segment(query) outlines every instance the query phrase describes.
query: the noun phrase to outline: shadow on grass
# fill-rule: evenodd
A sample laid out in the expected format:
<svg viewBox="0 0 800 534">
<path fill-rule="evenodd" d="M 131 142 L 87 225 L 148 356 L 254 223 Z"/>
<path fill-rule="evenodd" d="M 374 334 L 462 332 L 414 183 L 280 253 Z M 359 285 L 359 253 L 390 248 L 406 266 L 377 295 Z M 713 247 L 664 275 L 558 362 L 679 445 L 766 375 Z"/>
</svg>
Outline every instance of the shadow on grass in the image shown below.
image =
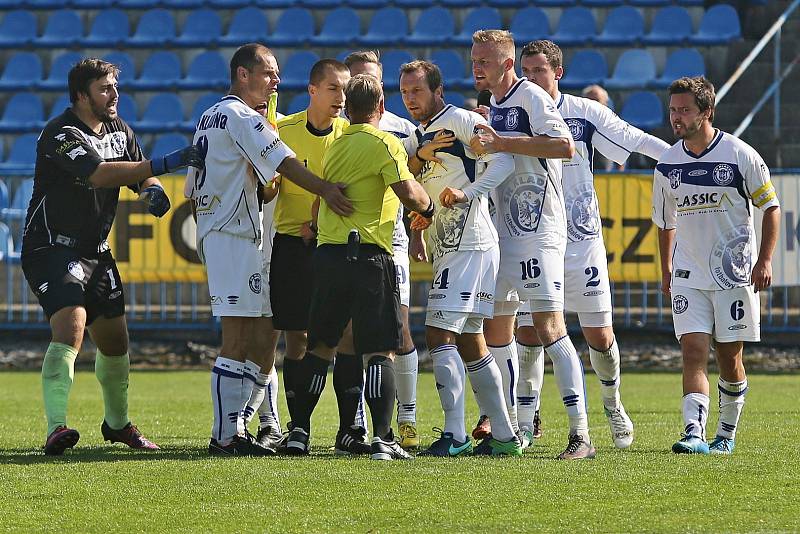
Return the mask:
<svg viewBox="0 0 800 534">
<path fill-rule="evenodd" d="M 63 456 L 45 456 L 41 448 L 21 448 L 0 450 L 0 465 L 18 465 L 88 463 L 110 463 L 132 461 L 180 460 L 189 461 L 206 460 L 209 456 L 206 447 L 163 448 L 158 451 L 140 451 L 120 449 L 115 447 L 92 447 L 80 448 L 65 451 Z"/>
</svg>

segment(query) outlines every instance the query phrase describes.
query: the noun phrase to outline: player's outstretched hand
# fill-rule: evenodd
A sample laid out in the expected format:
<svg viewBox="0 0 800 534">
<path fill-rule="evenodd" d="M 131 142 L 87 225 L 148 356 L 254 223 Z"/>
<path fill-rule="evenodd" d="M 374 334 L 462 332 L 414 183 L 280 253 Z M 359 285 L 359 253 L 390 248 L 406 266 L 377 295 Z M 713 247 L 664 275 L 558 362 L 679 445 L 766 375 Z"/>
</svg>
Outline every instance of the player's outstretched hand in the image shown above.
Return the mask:
<svg viewBox="0 0 800 534">
<path fill-rule="evenodd" d="M 494 129 L 487 125 L 483 124 L 475 124 L 475 134 L 470 141 L 470 147 L 473 152 L 478 155 L 500 152 L 504 151 L 501 145 L 503 138 L 498 135 Z"/>
<path fill-rule="evenodd" d="M 465 203 L 469 200 L 462 190 L 451 187 L 445 187 L 440 194 L 439 198 L 441 205 L 452 210 L 456 203 Z"/>
<path fill-rule="evenodd" d="M 410 237 L 409 250 L 410 257 L 417 262 L 424 262 L 428 260 L 427 255 L 426 246 L 421 232 L 413 232 Z"/>
<path fill-rule="evenodd" d="M 754 291 L 757 292 L 766 289 L 772 285 L 772 270 L 771 261 L 768 261 L 759 259 L 753 268 L 751 275 L 751 282 L 754 287 Z"/>
<path fill-rule="evenodd" d="M 332 210 L 337 214 L 343 216 L 347 216 L 353 213 L 353 206 L 351 202 L 344 194 L 345 184 L 339 183 L 334 183 L 326 182 L 325 192 L 321 196 Z"/>
<path fill-rule="evenodd" d="M 140 199 L 147 202 L 149 213 L 159 218 L 166 214 L 169 210 L 171 206 L 170 200 L 164 190 L 160 185 L 152 185 L 142 190 L 140 194 Z"/>
<path fill-rule="evenodd" d="M 413 230 L 419 230 L 419 231 L 427 229 L 431 225 L 432 219 L 427 218 L 416 212 L 409 212 L 410 224 L 410 228 Z"/>
<path fill-rule="evenodd" d="M 418 148 L 416 154 L 417 157 L 422 160 L 441 164 L 442 160 L 434 155 L 438 150 L 452 146 L 455 141 L 455 133 L 449 130 L 444 129 L 437 131 L 432 140 Z"/>
<path fill-rule="evenodd" d="M 175 172 L 175 171 L 189 166 L 199 169 L 204 169 L 204 154 L 200 147 L 195 145 L 191 145 L 152 160 L 151 161 L 151 167 L 153 176 L 158 176 L 163 174 Z"/>
</svg>

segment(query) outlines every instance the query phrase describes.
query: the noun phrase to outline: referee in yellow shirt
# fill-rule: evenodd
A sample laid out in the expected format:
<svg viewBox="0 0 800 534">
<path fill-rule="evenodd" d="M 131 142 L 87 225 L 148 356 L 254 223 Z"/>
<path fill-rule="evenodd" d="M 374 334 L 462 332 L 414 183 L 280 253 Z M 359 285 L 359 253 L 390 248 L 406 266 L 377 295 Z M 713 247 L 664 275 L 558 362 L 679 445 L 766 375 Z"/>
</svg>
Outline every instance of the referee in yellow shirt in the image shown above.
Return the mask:
<svg viewBox="0 0 800 534">
<path fill-rule="evenodd" d="M 345 90 L 347 113 L 352 123 L 330 147 L 324 159 L 323 176 L 328 181 L 345 184 L 348 197 L 354 203 L 354 213 L 348 217 L 341 217 L 332 212 L 324 202 L 320 207 L 318 245 L 313 262 L 313 284 L 309 326 L 309 349 L 302 361 L 295 388 L 293 427 L 287 438 L 287 453 L 306 454 L 309 449 L 310 418 L 324 388 L 329 364 L 347 324 L 351 319 L 356 352 L 363 355 L 367 365 L 366 398 L 371 413 L 373 433 L 371 452 L 373 459 L 384 460 L 410 458 L 395 441 L 391 426 L 396 393 L 393 357 L 401 342 L 400 302 L 392 246 L 392 236 L 400 200 L 408 208 L 427 218 L 433 215 L 433 201 L 408 170 L 406 153 L 401 142 L 393 135 L 379 130 L 378 125 L 385 108 L 380 81 L 371 75 L 359 74 L 350 79 Z"/>
</svg>

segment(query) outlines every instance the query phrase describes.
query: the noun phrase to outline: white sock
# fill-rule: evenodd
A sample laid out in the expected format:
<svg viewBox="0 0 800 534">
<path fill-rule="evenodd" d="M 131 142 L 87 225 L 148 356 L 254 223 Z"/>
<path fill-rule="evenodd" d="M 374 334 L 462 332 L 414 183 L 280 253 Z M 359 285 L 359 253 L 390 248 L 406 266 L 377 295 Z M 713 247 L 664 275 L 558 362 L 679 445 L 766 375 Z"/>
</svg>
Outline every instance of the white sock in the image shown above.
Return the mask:
<svg viewBox="0 0 800 534">
<path fill-rule="evenodd" d="M 480 405 L 490 419 L 492 427 L 492 436 L 499 441 L 507 441 L 515 437 L 506 407 L 502 390 L 502 379 L 498 366 L 491 354 L 488 354 L 479 360 L 467 363 L 466 366 L 476 397 L 480 399 Z"/>
<path fill-rule="evenodd" d="M 455 345 L 443 345 L 430 351 L 436 385 L 444 415 L 444 432 L 452 433 L 453 437 L 458 441 L 464 441 L 467 435 L 465 425 L 465 413 L 464 409 L 465 401 L 465 367 Z"/>
<path fill-rule="evenodd" d="M 258 408 L 259 418 L 259 428 L 263 428 L 270 426 L 280 429 L 281 427 L 278 411 L 278 402 L 277 400 L 279 388 L 279 383 L 277 371 L 273 364 L 271 373 L 267 376 L 267 380 L 265 388 L 265 396 L 264 400 Z"/>
<path fill-rule="evenodd" d="M 394 361 L 398 408 L 397 413 L 397 423 L 416 423 L 416 394 L 418 371 L 418 354 L 416 348 L 406 354 L 397 354 Z"/>
<path fill-rule="evenodd" d="M 553 363 L 554 372 L 562 399 L 568 414 L 570 430 L 570 435 L 580 435 L 587 439 L 589 439 L 583 366 L 569 336 L 565 336 L 544 348 Z"/>
<path fill-rule="evenodd" d="M 243 372 L 244 363 L 234 360 L 219 356 L 211 372 L 211 393 L 213 409 L 213 415 L 212 438 L 216 440 L 222 445 L 227 445 L 239 432 L 237 426 L 242 408 Z"/>
<path fill-rule="evenodd" d="M 700 393 L 689 393 L 682 398 L 682 412 L 685 425 L 684 434 L 696 436 L 704 440 L 706 439 L 706 426 L 710 401 L 707 395 Z"/>
<path fill-rule="evenodd" d="M 516 343 L 513 341 L 507 345 L 498 347 L 489 346 L 489 350 L 498 366 L 501 375 L 503 396 L 512 427 L 515 432 L 519 430 L 517 418 L 517 378 L 519 375 L 519 362 Z"/>
<path fill-rule="evenodd" d="M 517 414 L 519 426 L 523 428 L 533 429 L 533 420 L 536 412 L 539 408 L 539 401 L 544 375 L 544 351 L 542 346 L 538 345 L 530 346 L 517 343 L 519 358 L 519 378 L 517 382 Z"/>
<path fill-rule="evenodd" d="M 590 360 L 593 368 L 601 384 L 601 394 L 604 405 L 608 410 L 613 410 L 619 407 L 620 401 L 619 391 L 620 379 L 620 358 L 619 349 L 615 338 L 612 344 L 607 351 L 599 351 L 589 346 Z"/>
<path fill-rule="evenodd" d="M 237 423 L 237 428 L 240 435 L 244 435 L 247 428 L 247 424 L 252 418 L 254 410 L 250 410 L 249 418 L 244 418 L 248 411 L 248 405 L 253 391 L 256 387 L 257 377 L 260 373 L 260 366 L 250 360 L 246 360 L 243 367 L 242 406 L 240 413 L 240 419 Z"/>
<path fill-rule="evenodd" d="M 362 393 L 360 398 L 358 407 L 354 423 L 354 426 L 363 428 L 368 431 L 368 425 L 366 412 L 365 408 L 366 404 L 364 394 L 366 372 L 365 370 L 362 379 Z"/>
<path fill-rule="evenodd" d="M 719 377 L 718 383 L 719 397 L 719 407 L 720 413 L 717 431 L 717 435 L 734 440 L 739 419 L 745 403 L 745 395 L 748 389 L 748 383 L 746 379 L 740 382 L 729 382 Z"/>
<path fill-rule="evenodd" d="M 243 411 L 243 418 L 245 422 L 245 425 L 249 424 L 257 411 L 259 411 L 264 402 L 266 391 L 266 386 L 269 381 L 269 375 L 259 372 L 255 377 L 255 382 L 252 387 L 251 393 Z M 245 385 L 248 380 L 245 378 Z"/>
</svg>

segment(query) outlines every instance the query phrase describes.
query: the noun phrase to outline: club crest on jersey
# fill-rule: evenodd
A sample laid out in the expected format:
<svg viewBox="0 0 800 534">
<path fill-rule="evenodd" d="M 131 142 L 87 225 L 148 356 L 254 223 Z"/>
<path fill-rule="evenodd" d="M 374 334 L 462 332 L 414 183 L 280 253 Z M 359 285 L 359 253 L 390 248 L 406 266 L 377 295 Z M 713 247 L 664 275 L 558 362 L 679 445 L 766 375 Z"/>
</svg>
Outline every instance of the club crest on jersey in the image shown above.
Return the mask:
<svg viewBox="0 0 800 534">
<path fill-rule="evenodd" d="M 124 134 L 121 132 L 114 132 L 110 137 L 110 146 L 112 151 L 117 157 L 121 157 L 125 153 L 126 140 Z"/>
<path fill-rule="evenodd" d="M 577 141 L 581 140 L 584 132 L 584 127 L 581 121 L 576 119 L 566 119 L 566 123 L 574 140 Z"/>
<path fill-rule="evenodd" d="M 511 235 L 518 236 L 537 231 L 539 224 L 544 201 L 547 178 L 531 174 L 516 176 L 505 188 L 503 199 L 506 209 L 504 216 L 504 221 Z"/>
<path fill-rule="evenodd" d="M 67 269 L 68 273 L 78 280 L 83 280 L 85 276 L 83 268 L 80 263 L 76 261 L 73 261 L 68 264 Z"/>
<path fill-rule="evenodd" d="M 676 295 L 673 299 L 673 310 L 675 314 L 681 314 L 685 312 L 688 308 L 689 304 L 688 300 L 685 296 L 681 295 Z"/>
<path fill-rule="evenodd" d="M 450 210 L 442 210 L 438 211 L 434 220 L 434 239 L 436 247 L 434 254 L 437 257 L 457 249 L 461 240 L 469 209 L 458 206 Z"/>
<path fill-rule="evenodd" d="M 576 241 L 583 240 L 589 237 L 597 236 L 600 232 L 600 217 L 598 212 L 593 188 L 591 183 L 581 183 L 568 193 L 566 202 L 567 214 L 569 218 L 568 231 L 570 238 Z"/>
<path fill-rule="evenodd" d="M 260 273 L 254 273 L 249 279 L 249 286 L 252 292 L 256 294 L 260 294 L 262 289 L 262 281 Z"/>
<path fill-rule="evenodd" d="M 752 246 L 750 229 L 748 225 L 741 225 L 730 229 L 719 239 L 712 249 L 710 257 L 710 269 L 715 280 L 724 290 L 749 284 L 750 279 L 752 256 Z"/>
<path fill-rule="evenodd" d="M 673 189 L 677 189 L 681 185 L 681 181 L 682 169 L 673 169 L 668 173 L 668 177 L 670 182 L 670 187 Z"/>
<path fill-rule="evenodd" d="M 519 122 L 519 111 L 515 108 L 510 108 L 506 116 L 506 130 L 515 130 Z"/>
<path fill-rule="evenodd" d="M 734 179 L 734 171 L 732 167 L 727 164 L 723 163 L 715 166 L 715 167 L 712 173 L 712 177 L 715 183 L 720 186 L 726 186 L 732 183 Z"/>
</svg>

